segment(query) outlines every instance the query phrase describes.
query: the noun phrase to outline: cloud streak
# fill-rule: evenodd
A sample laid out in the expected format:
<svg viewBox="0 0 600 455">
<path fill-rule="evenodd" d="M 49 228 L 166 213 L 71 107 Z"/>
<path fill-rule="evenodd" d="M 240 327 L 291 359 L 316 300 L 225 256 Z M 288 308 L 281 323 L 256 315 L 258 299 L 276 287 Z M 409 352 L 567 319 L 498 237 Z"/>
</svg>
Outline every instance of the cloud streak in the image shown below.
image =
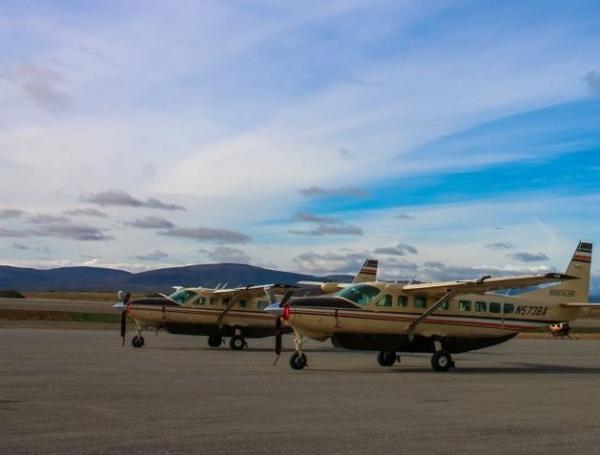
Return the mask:
<svg viewBox="0 0 600 455">
<path fill-rule="evenodd" d="M 357 226 L 351 225 L 341 225 L 323 224 L 319 224 L 315 229 L 309 230 L 289 230 L 288 232 L 295 235 L 306 236 L 317 236 L 340 235 L 363 236 L 364 234 L 363 230 Z"/>
<path fill-rule="evenodd" d="M 346 197 L 363 198 L 368 196 L 367 192 L 356 187 L 352 186 L 346 186 L 327 189 L 319 186 L 311 186 L 311 187 L 300 189 L 299 192 L 302 196 L 309 198 L 319 198 L 342 197 Z"/>
<path fill-rule="evenodd" d="M 169 257 L 169 254 L 166 253 L 159 250 L 156 250 L 146 255 L 138 255 L 134 256 L 134 258 L 139 260 L 146 261 L 159 261 L 161 260 Z"/>
<path fill-rule="evenodd" d="M 84 241 L 106 241 L 115 239 L 113 237 L 104 233 L 101 229 L 83 224 L 74 224 L 70 222 L 54 222 L 54 223 L 43 225 L 29 231 L 33 236 L 49 237 L 53 237 L 62 239 Z"/>
<path fill-rule="evenodd" d="M 401 243 L 397 245 L 392 247 L 382 247 L 374 249 L 374 254 L 379 254 L 395 256 L 405 256 L 408 254 L 414 255 L 418 254 L 417 248 L 413 246 Z"/>
<path fill-rule="evenodd" d="M 109 216 L 107 214 L 99 210 L 92 208 L 82 208 L 78 209 L 64 210 L 63 212 L 65 215 L 78 217 L 79 216 L 90 217 L 105 218 Z"/>
<path fill-rule="evenodd" d="M 175 227 L 175 224 L 166 219 L 167 218 L 152 216 L 146 217 L 129 222 L 126 222 L 125 224 L 136 228 L 145 229 L 170 229 Z"/>
<path fill-rule="evenodd" d="M 155 198 L 150 198 L 144 201 L 136 198 L 132 196 L 128 193 L 123 191 L 107 191 L 104 192 L 81 195 L 81 200 L 84 202 L 95 204 L 105 207 L 112 206 L 124 207 L 147 208 L 171 211 L 180 210 L 185 210 L 185 207 L 175 204 L 163 202 Z"/>
<path fill-rule="evenodd" d="M 177 227 L 167 230 L 159 231 L 159 234 L 165 236 L 202 241 L 222 243 L 234 243 L 243 244 L 251 241 L 250 237 L 240 232 L 224 229 L 201 227 L 191 228 L 193 227 Z"/>
<path fill-rule="evenodd" d="M 507 256 L 518 261 L 528 263 L 533 262 L 537 262 L 546 261 L 550 258 L 545 254 L 541 252 L 536 253 L 524 252 L 517 252 L 507 255 Z"/>
</svg>

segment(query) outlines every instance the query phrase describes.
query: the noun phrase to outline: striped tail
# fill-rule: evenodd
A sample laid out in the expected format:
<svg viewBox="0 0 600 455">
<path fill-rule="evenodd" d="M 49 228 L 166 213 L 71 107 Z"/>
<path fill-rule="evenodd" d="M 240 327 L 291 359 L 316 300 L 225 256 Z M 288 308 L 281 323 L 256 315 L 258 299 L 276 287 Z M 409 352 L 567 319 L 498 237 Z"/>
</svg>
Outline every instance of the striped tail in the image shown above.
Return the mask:
<svg viewBox="0 0 600 455">
<path fill-rule="evenodd" d="M 568 303 L 569 302 L 589 302 L 589 293 L 592 257 L 592 243 L 580 242 L 566 270 L 565 274 L 575 277 L 578 279 L 565 281 L 560 283 L 556 286 L 548 287 L 524 294 L 527 298 L 531 297 L 542 298 Z"/>
<path fill-rule="evenodd" d="M 377 280 L 378 264 L 378 260 L 368 258 L 364 263 L 358 274 L 357 274 L 352 283 L 356 283 L 373 282 Z"/>
</svg>

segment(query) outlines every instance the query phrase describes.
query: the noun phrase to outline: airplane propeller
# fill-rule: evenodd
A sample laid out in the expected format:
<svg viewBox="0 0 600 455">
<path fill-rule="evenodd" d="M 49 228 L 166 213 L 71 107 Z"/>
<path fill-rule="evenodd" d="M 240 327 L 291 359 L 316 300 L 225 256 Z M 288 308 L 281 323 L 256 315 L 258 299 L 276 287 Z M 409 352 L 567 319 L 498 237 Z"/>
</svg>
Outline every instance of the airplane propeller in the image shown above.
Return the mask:
<svg viewBox="0 0 600 455">
<path fill-rule="evenodd" d="M 282 347 L 282 333 L 281 329 L 282 325 L 282 316 L 278 315 L 276 320 L 275 327 L 275 352 L 278 358 L 281 353 Z M 284 296 L 279 305 L 280 308 L 285 308 L 285 307 L 295 291 L 289 290 Z"/>
<path fill-rule="evenodd" d="M 120 333 L 122 340 L 122 346 L 126 345 L 125 344 L 125 340 L 127 328 L 127 321 L 128 303 L 131 297 L 131 293 L 123 293 L 123 290 L 118 292 L 120 302 L 113 307 L 121 308 Z"/>
</svg>

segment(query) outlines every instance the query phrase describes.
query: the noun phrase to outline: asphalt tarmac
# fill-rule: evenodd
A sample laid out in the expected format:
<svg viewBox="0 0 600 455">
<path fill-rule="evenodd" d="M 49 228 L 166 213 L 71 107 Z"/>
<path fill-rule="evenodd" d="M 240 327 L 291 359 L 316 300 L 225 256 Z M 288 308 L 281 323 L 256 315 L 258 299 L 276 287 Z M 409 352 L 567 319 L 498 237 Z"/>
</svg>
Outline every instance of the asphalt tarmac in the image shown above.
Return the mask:
<svg viewBox="0 0 600 455">
<path fill-rule="evenodd" d="M 455 356 L 457 369 L 447 373 L 432 373 L 427 355 L 404 355 L 401 363 L 391 368 L 378 367 L 373 353 L 335 351 L 327 342 L 307 344 L 309 369 L 295 372 L 288 367 L 289 352 L 284 352 L 278 364 L 273 366 L 272 339 L 249 340 L 250 350 L 234 352 L 225 347 L 213 351 L 206 347 L 206 338 L 146 334 L 146 346 L 136 350 L 128 344 L 122 349 L 118 334 L 110 331 L 4 329 L 0 331 L 0 453 L 112 453 L 145 454 L 151 453 L 244 454 L 266 453 L 307 454 L 395 453 L 596 454 L 600 445 L 600 341 L 514 340 L 495 348 Z M 285 337 L 285 346 L 291 346 L 291 338 Z"/>
</svg>

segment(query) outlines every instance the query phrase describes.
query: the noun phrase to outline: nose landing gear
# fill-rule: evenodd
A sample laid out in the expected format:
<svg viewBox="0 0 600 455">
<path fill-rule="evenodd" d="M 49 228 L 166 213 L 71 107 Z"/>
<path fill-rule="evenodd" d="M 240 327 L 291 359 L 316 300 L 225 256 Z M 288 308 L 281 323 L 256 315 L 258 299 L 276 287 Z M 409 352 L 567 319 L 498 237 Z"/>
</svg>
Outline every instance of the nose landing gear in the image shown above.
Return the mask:
<svg viewBox="0 0 600 455">
<path fill-rule="evenodd" d="M 132 340 L 132 346 L 136 348 L 141 348 L 145 343 L 144 337 L 140 335 L 136 335 Z"/>
<path fill-rule="evenodd" d="M 307 359 L 306 355 L 302 351 L 302 346 L 307 339 L 304 337 L 296 334 L 294 338 L 295 350 L 290 359 L 289 363 L 291 368 L 297 370 L 301 370 L 307 366 Z"/>
</svg>

